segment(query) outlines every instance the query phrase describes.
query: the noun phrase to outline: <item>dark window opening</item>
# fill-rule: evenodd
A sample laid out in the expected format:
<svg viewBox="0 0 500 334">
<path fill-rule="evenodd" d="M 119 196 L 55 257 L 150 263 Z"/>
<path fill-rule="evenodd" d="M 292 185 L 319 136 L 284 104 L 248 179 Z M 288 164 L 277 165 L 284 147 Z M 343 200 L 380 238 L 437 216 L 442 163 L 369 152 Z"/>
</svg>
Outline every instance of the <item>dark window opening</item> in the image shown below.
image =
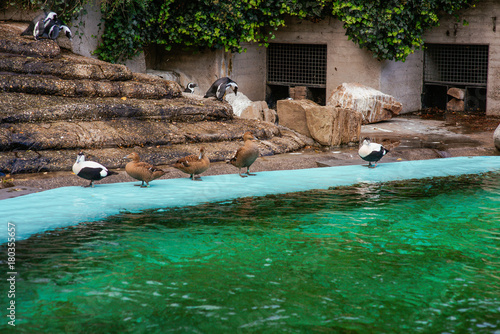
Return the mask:
<svg viewBox="0 0 500 334">
<path fill-rule="evenodd" d="M 464 102 L 464 111 L 481 112 L 486 112 L 486 93 L 488 65 L 488 45 L 457 45 L 435 44 L 426 44 L 424 55 L 424 78 L 422 100 L 422 104 L 423 108 L 436 107 L 446 111 L 446 105 L 453 98 L 447 95 L 448 89 L 453 87 L 461 89 L 465 91 Z"/>
<path fill-rule="evenodd" d="M 326 45 L 304 44 L 293 44 L 271 43 L 267 50 L 267 87 L 266 100 L 271 108 L 275 106 L 277 101 L 281 99 L 294 98 L 296 89 L 307 90 L 300 95 L 305 97 L 325 106 L 326 98 L 327 49 Z"/>
</svg>

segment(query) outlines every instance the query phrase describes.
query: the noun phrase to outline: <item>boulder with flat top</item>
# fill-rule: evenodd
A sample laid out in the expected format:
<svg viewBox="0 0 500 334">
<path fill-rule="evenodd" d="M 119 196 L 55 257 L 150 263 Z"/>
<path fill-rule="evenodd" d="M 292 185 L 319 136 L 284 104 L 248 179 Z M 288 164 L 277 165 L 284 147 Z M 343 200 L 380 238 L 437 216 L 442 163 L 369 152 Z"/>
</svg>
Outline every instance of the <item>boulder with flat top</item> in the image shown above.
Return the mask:
<svg viewBox="0 0 500 334">
<path fill-rule="evenodd" d="M 388 120 L 400 113 L 402 109 L 402 104 L 394 99 L 395 98 L 387 94 L 385 94 L 373 88 L 357 83 L 344 83 L 334 90 L 327 101 L 328 106 L 338 107 L 346 109 L 351 109 L 361 113 L 363 117 L 363 124 L 375 123 Z"/>
</svg>

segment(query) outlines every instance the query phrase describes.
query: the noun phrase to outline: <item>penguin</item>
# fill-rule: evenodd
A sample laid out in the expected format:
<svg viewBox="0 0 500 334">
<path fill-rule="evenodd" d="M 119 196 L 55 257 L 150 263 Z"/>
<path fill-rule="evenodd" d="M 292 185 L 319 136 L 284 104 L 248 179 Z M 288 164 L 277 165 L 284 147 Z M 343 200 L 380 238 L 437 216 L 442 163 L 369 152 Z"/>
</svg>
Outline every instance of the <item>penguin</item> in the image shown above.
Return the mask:
<svg viewBox="0 0 500 334">
<path fill-rule="evenodd" d="M 228 77 L 224 77 L 215 81 L 208 90 L 205 95 L 204 98 L 215 97 L 220 101 L 222 101 L 228 88 L 231 88 L 235 94 L 236 96 L 237 94 L 238 87 L 237 83 L 232 80 Z"/>
<path fill-rule="evenodd" d="M 359 156 L 364 160 L 369 162 L 368 168 L 375 168 L 379 160 L 390 151 L 385 148 L 380 144 L 371 142 L 370 138 L 367 137 L 363 139 L 362 144 L 358 152 Z M 374 165 L 371 163 L 374 162 Z"/>
<path fill-rule="evenodd" d="M 59 19 L 58 18 L 55 22 L 60 28 L 60 29 L 69 40 L 71 41 L 73 37 L 71 30 Z"/>
<path fill-rule="evenodd" d="M 86 161 L 84 153 L 80 152 L 77 157 L 76 161 L 73 165 L 72 169 L 75 174 L 83 179 L 90 180 L 90 184 L 83 187 L 94 187 L 94 182 L 102 179 L 111 175 L 117 175 L 117 172 L 110 171 L 102 165 L 96 162 L 90 161 Z"/>
<path fill-rule="evenodd" d="M 34 36 L 35 40 L 37 40 L 41 38 L 44 38 L 54 40 L 59 36 L 61 29 L 61 28 L 57 23 L 56 25 L 56 21 L 49 19 L 47 22 L 47 24 L 43 26 L 41 24 L 40 27 L 44 29 L 40 31 L 37 30 L 37 26 L 35 26 L 34 32 Z"/>
<path fill-rule="evenodd" d="M 45 28 L 49 23 L 50 21 L 54 21 L 54 23 L 57 19 L 57 14 L 54 12 L 44 12 L 33 19 L 28 26 L 21 34 L 21 36 L 29 35 L 33 35 L 36 41 L 37 39 L 38 41 L 38 36 L 43 32 Z"/>
<path fill-rule="evenodd" d="M 194 88 L 199 86 L 195 83 L 189 82 L 191 83 L 188 83 L 184 91 L 184 92 L 193 94 L 194 92 Z"/>
</svg>

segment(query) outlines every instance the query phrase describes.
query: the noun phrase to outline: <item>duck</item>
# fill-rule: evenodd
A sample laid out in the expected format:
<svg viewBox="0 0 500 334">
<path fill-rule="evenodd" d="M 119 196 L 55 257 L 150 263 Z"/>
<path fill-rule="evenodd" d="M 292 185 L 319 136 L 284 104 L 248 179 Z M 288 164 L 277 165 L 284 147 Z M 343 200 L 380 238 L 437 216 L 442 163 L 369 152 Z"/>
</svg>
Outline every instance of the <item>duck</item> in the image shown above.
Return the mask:
<svg viewBox="0 0 500 334">
<path fill-rule="evenodd" d="M 364 160 L 369 162 L 368 168 L 375 168 L 379 160 L 390 151 L 385 148 L 380 144 L 371 142 L 370 138 L 367 137 L 363 139 L 362 144 L 358 152 L 359 156 Z M 374 165 L 371 165 L 373 161 Z"/>
<path fill-rule="evenodd" d="M 207 91 L 205 95 L 204 94 L 204 98 L 215 97 L 220 101 L 222 101 L 226 93 L 226 91 L 229 87 L 237 96 L 238 87 L 237 83 L 228 77 L 224 77 L 215 81 Z"/>
<path fill-rule="evenodd" d="M 242 177 L 252 176 L 256 175 L 249 172 L 250 167 L 259 156 L 259 152 L 258 147 L 255 143 L 257 139 L 252 132 L 248 131 L 243 134 L 244 145 L 237 150 L 233 158 L 226 163 L 230 163 L 235 167 L 239 168 L 239 176 Z M 241 175 L 241 168 L 245 167 L 247 168 L 246 175 Z"/>
<path fill-rule="evenodd" d="M 201 181 L 202 178 L 194 176 L 200 174 L 204 172 L 209 168 L 210 164 L 210 160 L 205 154 L 205 148 L 201 146 L 199 155 L 190 155 L 182 158 L 178 160 L 173 164 L 171 166 L 185 173 L 190 175 L 190 178 L 194 181 Z"/>
<path fill-rule="evenodd" d="M 54 22 L 57 20 L 57 13 L 53 12 L 45 12 L 38 15 L 30 22 L 28 26 L 21 34 L 21 36 L 29 35 L 33 36 L 35 40 L 38 40 L 38 37 L 44 30 L 51 21 Z"/>
<path fill-rule="evenodd" d="M 96 162 L 92 161 L 85 161 L 85 155 L 83 152 L 79 152 L 76 161 L 73 165 L 72 169 L 75 174 L 83 179 L 90 180 L 90 184 L 83 187 L 94 187 L 94 181 L 98 181 L 111 175 L 117 175 L 118 173 L 113 171 L 109 171 L 106 167 Z"/>
<path fill-rule="evenodd" d="M 141 188 L 150 187 L 149 182 L 159 178 L 167 173 L 165 171 L 150 164 L 149 163 L 140 161 L 140 157 L 136 152 L 132 152 L 132 153 L 125 157 L 132 160 L 126 164 L 125 169 L 126 173 L 131 177 L 142 182 L 140 186 Z"/>
<path fill-rule="evenodd" d="M 194 87 L 195 89 L 198 85 L 195 83 L 189 82 L 191 83 L 188 83 L 184 91 L 184 92 L 193 94 L 194 92 Z"/>
</svg>

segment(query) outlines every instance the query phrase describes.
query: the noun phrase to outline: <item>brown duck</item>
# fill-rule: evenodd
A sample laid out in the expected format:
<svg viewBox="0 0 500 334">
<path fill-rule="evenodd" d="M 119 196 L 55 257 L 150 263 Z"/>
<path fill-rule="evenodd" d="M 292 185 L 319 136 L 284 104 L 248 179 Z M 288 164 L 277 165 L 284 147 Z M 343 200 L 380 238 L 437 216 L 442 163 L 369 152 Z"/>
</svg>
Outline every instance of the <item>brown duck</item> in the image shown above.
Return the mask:
<svg viewBox="0 0 500 334">
<path fill-rule="evenodd" d="M 249 167 L 252 165 L 259 155 L 258 147 L 255 143 L 256 139 L 252 133 L 248 131 L 243 136 L 244 142 L 244 146 L 239 148 L 236 152 L 235 156 L 227 163 L 230 163 L 239 169 L 239 175 L 242 177 L 246 177 L 249 175 L 253 176 L 257 174 L 251 174 L 249 171 Z M 241 175 L 241 168 L 245 167 L 247 168 L 246 175 Z"/>
<path fill-rule="evenodd" d="M 128 175 L 137 180 L 142 181 L 141 188 L 145 187 L 149 187 L 149 182 L 163 176 L 166 172 L 148 163 L 140 161 L 140 156 L 134 152 L 129 155 L 125 158 L 131 159 L 132 161 L 126 164 L 125 169 Z"/>
<path fill-rule="evenodd" d="M 210 164 L 210 160 L 205 154 L 205 149 L 202 147 L 199 155 L 190 155 L 177 160 L 178 161 L 170 166 L 180 170 L 185 173 L 190 175 L 190 178 L 194 181 L 201 181 L 201 177 L 195 177 L 195 175 L 201 174 L 209 168 Z"/>
</svg>

